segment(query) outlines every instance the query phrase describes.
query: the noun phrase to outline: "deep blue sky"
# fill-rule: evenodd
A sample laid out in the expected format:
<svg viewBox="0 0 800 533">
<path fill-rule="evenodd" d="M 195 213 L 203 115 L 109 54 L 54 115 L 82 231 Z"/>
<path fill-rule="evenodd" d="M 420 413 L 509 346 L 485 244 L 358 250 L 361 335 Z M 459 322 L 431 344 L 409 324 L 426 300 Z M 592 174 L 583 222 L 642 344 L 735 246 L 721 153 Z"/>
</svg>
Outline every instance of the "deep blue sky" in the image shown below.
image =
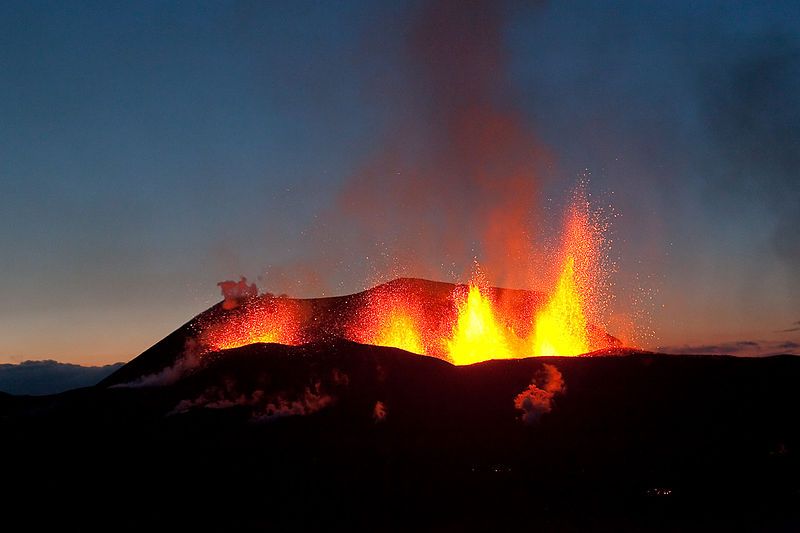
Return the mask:
<svg viewBox="0 0 800 533">
<path fill-rule="evenodd" d="M 307 236 L 344 185 L 418 110 L 406 96 L 421 90 L 404 53 L 418 3 L 333 2 L 11 2 L 0 5 L 0 290 L 0 360 L 48 358 L 81 362 L 128 360 L 218 299 L 217 281 L 242 275 L 262 276 L 264 289 L 305 296 L 355 291 L 370 283 L 364 255 L 342 248 L 338 267 L 312 285 L 292 273 L 319 243 Z M 800 5 L 796 2 L 580 2 L 510 3 L 501 10 L 502 47 L 507 51 L 503 102 L 537 138 L 537 149 L 546 155 L 546 177 L 537 179 L 542 204 L 559 203 L 586 169 L 591 173 L 591 189 L 620 214 L 613 224 L 621 310 L 628 311 L 630 299 L 643 298 L 655 335 L 649 347 L 754 342 L 768 351 L 784 343 L 800 342 L 800 174 Z"/>
</svg>

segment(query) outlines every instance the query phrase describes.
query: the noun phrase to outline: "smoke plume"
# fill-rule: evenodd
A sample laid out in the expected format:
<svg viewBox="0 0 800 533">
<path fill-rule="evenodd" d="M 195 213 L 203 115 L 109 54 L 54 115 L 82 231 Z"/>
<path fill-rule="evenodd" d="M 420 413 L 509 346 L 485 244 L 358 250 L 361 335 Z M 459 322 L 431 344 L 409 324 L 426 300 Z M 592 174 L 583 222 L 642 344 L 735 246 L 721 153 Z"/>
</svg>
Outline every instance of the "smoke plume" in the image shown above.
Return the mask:
<svg viewBox="0 0 800 533">
<path fill-rule="evenodd" d="M 319 381 L 312 387 L 306 387 L 301 395 L 295 398 L 291 398 L 287 396 L 281 395 L 274 398 L 263 407 L 260 412 L 256 412 L 253 417 L 255 421 L 269 421 L 278 418 L 289 416 L 302 416 L 311 414 L 319 411 L 332 404 L 335 400 L 332 396 L 321 391 L 321 387 Z"/>
<path fill-rule="evenodd" d="M 222 305 L 224 309 L 229 310 L 237 308 L 244 300 L 258 296 L 258 290 L 255 283 L 251 284 L 247 284 L 247 278 L 242 276 L 238 282 L 229 280 L 223 281 L 217 284 L 220 288 L 224 300 Z"/>
<path fill-rule="evenodd" d="M 178 358 L 175 363 L 155 373 L 146 375 L 130 382 L 111 386 L 121 388 L 160 387 L 174 384 L 189 372 L 200 366 L 205 348 L 194 339 L 189 339 L 186 343 L 183 353 Z"/>
<path fill-rule="evenodd" d="M 507 54 L 503 34 L 505 24 L 502 6 L 490 1 L 461 2 L 442 0 L 420 6 L 403 24 L 404 29 L 400 79 L 396 86 L 376 88 L 395 111 L 380 146 L 345 183 L 343 189 L 312 232 L 320 243 L 315 249 L 321 256 L 308 262 L 332 270 L 347 268 L 342 277 L 353 276 L 353 268 L 365 268 L 360 279 L 406 276 L 465 279 L 477 258 L 494 283 L 515 286 L 529 286 L 533 253 L 531 230 L 537 201 L 537 177 L 546 157 L 534 135 L 521 120 L 522 114 L 509 103 L 514 100 L 507 74 Z M 343 256 L 365 258 L 361 265 L 335 263 Z M 268 285 L 279 281 L 265 275 Z"/>
<path fill-rule="evenodd" d="M 377 401 L 373 409 L 373 418 L 376 423 L 385 421 L 387 414 L 386 405 L 381 401 Z"/>
<path fill-rule="evenodd" d="M 249 391 L 241 391 L 235 381 L 229 379 L 221 386 L 214 386 L 210 387 L 197 397 L 190 400 L 183 400 L 168 414 L 172 415 L 185 413 L 193 409 L 201 408 L 210 409 L 227 409 L 237 407 L 249 408 L 251 419 L 257 422 L 269 421 L 278 418 L 290 416 L 301 416 L 314 413 L 334 403 L 334 397 L 324 391 L 321 382 L 316 382 L 311 386 L 307 386 L 299 393 L 293 393 L 286 391 L 270 394 L 260 389 Z"/>
<path fill-rule="evenodd" d="M 551 412 L 553 407 L 553 400 L 556 395 L 564 393 L 566 389 L 563 377 L 559 370 L 553 365 L 545 364 L 542 369 L 527 388 L 515 397 L 514 402 L 515 407 L 522 412 L 520 418 L 526 424 L 531 424 L 539 420 L 542 415 Z"/>
</svg>

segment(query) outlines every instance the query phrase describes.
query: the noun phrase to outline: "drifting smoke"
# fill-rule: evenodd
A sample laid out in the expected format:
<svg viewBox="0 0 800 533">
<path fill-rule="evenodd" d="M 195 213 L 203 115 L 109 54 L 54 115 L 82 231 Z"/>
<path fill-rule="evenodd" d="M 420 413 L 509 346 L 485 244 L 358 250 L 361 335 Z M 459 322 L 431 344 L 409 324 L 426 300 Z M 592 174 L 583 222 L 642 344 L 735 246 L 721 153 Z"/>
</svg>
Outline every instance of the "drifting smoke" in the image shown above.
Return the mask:
<svg viewBox="0 0 800 533">
<path fill-rule="evenodd" d="M 349 375 L 343 372 L 336 368 L 334 368 L 331 373 L 331 379 L 334 385 L 347 387 L 350 380 Z"/>
<path fill-rule="evenodd" d="M 554 365 L 544 364 L 541 372 L 534 379 L 527 389 L 518 394 L 514 400 L 515 407 L 522 412 L 520 418 L 526 424 L 531 424 L 539 420 L 542 415 L 551 412 L 553 407 L 553 400 L 556 395 L 565 392 L 565 385 L 562 374 Z"/>
<path fill-rule="evenodd" d="M 345 267 L 344 275 L 353 276 L 353 265 L 340 263 L 342 256 L 363 258 L 360 264 L 368 271 L 360 279 L 406 276 L 463 279 L 471 269 L 476 255 L 495 284 L 524 287 L 530 285 L 533 254 L 531 230 L 537 203 L 537 177 L 547 161 L 537 140 L 520 118 L 524 115 L 510 104 L 514 100 L 507 74 L 507 52 L 503 40 L 504 22 L 503 8 L 493 1 L 462 2 L 443 0 L 424 4 L 404 24 L 401 78 L 392 88 L 379 87 L 381 98 L 394 98 L 397 111 L 380 146 L 346 182 L 334 204 L 320 218 L 312 233 L 319 242 L 313 247 L 320 257 L 309 258 L 309 263 L 332 272 Z M 271 276 L 272 266 L 264 279 L 271 286 L 281 281 Z"/>
<path fill-rule="evenodd" d="M 243 407 L 250 408 L 251 419 L 258 422 L 268 421 L 278 418 L 290 416 L 302 416 L 317 412 L 335 402 L 333 396 L 324 392 L 321 382 L 317 382 L 312 386 L 306 386 L 300 394 L 285 392 L 270 395 L 266 391 L 258 389 L 248 392 L 241 392 L 233 380 L 226 380 L 223 386 L 214 386 L 209 388 L 196 398 L 191 400 L 181 400 L 169 414 L 181 414 L 197 408 L 214 409 L 227 409 L 237 407 Z"/>
<path fill-rule="evenodd" d="M 229 280 L 223 281 L 217 284 L 220 288 L 224 300 L 222 305 L 223 309 L 230 310 L 236 308 L 245 300 L 258 296 L 258 290 L 255 283 L 251 284 L 247 284 L 247 278 L 242 276 L 238 282 Z"/>
<path fill-rule="evenodd" d="M 111 386 L 115 388 L 127 388 L 158 387 L 167 386 L 175 383 L 189 372 L 200 366 L 205 349 L 194 339 L 189 339 L 186 344 L 184 351 L 179 357 L 174 364 L 165 368 L 159 372 L 143 376 L 131 382 Z"/>
<path fill-rule="evenodd" d="M 317 412 L 330 405 L 334 402 L 334 398 L 330 395 L 322 392 L 318 381 L 313 388 L 306 387 L 302 395 L 293 399 L 283 396 L 279 396 L 268 402 L 264 407 L 259 414 L 254 414 L 254 420 L 259 421 L 269 421 L 278 418 L 290 416 L 302 416 L 311 414 Z"/>
<path fill-rule="evenodd" d="M 263 390 L 256 390 L 249 394 L 238 392 L 235 382 L 229 379 L 225 381 L 224 385 L 221 387 L 214 386 L 209 388 L 198 397 L 192 400 L 182 400 L 173 410 L 170 414 L 179 414 L 187 412 L 193 408 L 202 407 L 212 409 L 223 409 L 240 406 L 252 406 L 262 401 L 264 394 Z"/>
<path fill-rule="evenodd" d="M 377 401 L 373 409 L 373 418 L 376 423 L 385 421 L 387 414 L 386 405 L 381 401 Z"/>
</svg>

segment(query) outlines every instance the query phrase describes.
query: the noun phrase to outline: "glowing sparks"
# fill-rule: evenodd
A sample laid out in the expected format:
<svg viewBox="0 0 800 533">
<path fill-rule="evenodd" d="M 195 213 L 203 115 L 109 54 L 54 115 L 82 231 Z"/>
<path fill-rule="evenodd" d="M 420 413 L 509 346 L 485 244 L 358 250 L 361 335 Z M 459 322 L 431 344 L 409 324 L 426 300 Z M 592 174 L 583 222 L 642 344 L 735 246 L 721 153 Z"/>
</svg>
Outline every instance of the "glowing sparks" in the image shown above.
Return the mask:
<svg viewBox="0 0 800 533">
<path fill-rule="evenodd" d="M 414 353 L 423 355 L 427 353 L 423 334 L 425 322 L 419 301 L 411 296 L 403 283 L 394 283 L 380 286 L 368 291 L 353 318 L 346 326 L 346 337 L 361 343 L 402 349 Z"/>
<path fill-rule="evenodd" d="M 605 227 L 591 211 L 583 187 L 579 187 L 575 192 L 572 204 L 569 209 L 562 242 L 562 266 L 558 280 L 545 307 L 536 314 L 534 328 L 533 355 L 542 356 L 554 355 L 563 356 L 574 356 L 607 347 L 600 336 L 589 334 L 589 321 L 598 322 L 602 317 L 607 274 L 603 264 L 604 260 L 605 243 L 603 235 Z"/>
<path fill-rule="evenodd" d="M 212 350 L 230 349 L 256 343 L 277 343 L 290 345 L 303 343 L 299 335 L 300 327 L 300 315 L 298 307 L 294 301 L 284 298 L 260 297 L 233 311 L 223 319 L 202 328 L 201 343 Z"/>
<path fill-rule="evenodd" d="M 452 338 L 445 341 L 449 358 L 454 364 L 464 365 L 491 359 L 509 358 L 514 357 L 507 337 L 510 332 L 497 321 L 491 301 L 483 295 L 478 285 L 470 284 L 466 299 L 459 302 L 457 320 L 453 330 Z"/>
</svg>

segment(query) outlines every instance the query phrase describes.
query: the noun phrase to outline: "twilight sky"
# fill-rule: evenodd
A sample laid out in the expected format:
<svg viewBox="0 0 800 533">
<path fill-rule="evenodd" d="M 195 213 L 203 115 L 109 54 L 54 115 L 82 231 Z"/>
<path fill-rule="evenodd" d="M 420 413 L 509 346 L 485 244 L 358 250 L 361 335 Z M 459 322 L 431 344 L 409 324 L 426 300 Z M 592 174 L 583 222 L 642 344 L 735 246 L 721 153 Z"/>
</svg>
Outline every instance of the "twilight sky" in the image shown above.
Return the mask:
<svg viewBox="0 0 800 533">
<path fill-rule="evenodd" d="M 181 2 L 3 2 L 0 6 L 0 329 L 0 362 L 47 358 L 80 363 L 127 361 L 220 298 L 216 282 L 246 274 L 266 290 L 304 296 L 353 292 L 395 273 L 465 281 L 473 257 L 492 263 L 493 248 L 483 239 L 481 221 L 496 220 L 495 205 L 514 222 L 529 221 L 532 240 L 550 231 L 578 177 L 587 173 L 597 204 L 614 204 L 615 314 L 630 315 L 655 334 L 641 339 L 645 347 L 747 354 L 800 351 L 800 3 L 795 1 L 519 2 L 461 10 L 458 2 Z M 488 201 L 474 165 L 483 165 L 499 192 Z M 536 288 L 538 283 L 500 275 L 496 281 Z M 387 225 L 385 239 L 369 231 Z"/>
</svg>

